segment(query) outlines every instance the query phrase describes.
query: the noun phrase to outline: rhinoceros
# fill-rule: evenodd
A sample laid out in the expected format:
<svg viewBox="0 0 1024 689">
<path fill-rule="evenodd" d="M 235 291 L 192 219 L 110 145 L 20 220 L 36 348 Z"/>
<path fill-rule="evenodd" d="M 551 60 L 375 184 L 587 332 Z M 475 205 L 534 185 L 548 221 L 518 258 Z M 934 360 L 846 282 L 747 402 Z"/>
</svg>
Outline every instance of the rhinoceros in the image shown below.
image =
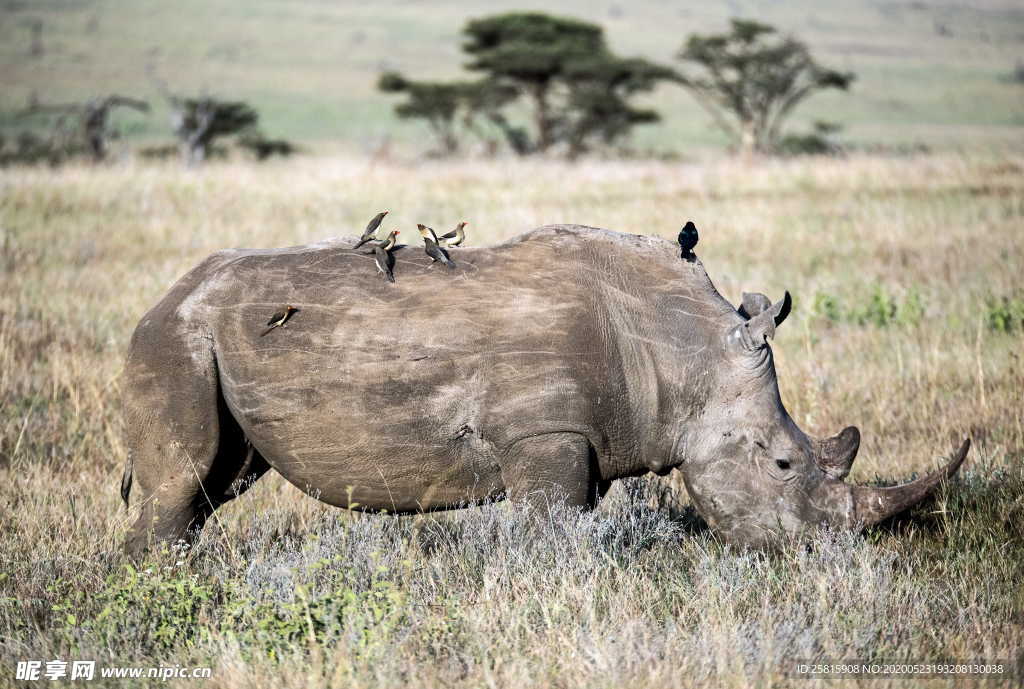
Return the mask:
<svg viewBox="0 0 1024 689">
<path fill-rule="evenodd" d="M 134 486 L 142 507 L 126 541 L 128 552 L 139 553 L 152 542 L 192 538 L 218 506 L 240 494 L 271 467 L 304 492 L 337 507 L 402 514 L 450 509 L 505 498 L 593 507 L 615 479 L 679 469 L 697 511 L 725 541 L 756 548 L 825 523 L 855 528 L 876 523 L 917 503 L 958 470 L 967 453 L 968 440 L 945 466 L 910 483 L 889 489 L 845 484 L 861 437 L 853 426 L 828 439 L 815 439 L 802 432 L 782 405 L 769 341 L 790 310 L 789 294 L 774 304 L 755 294 L 738 310 L 717 292 L 699 259 L 680 260 L 679 247 L 667 240 L 575 225 L 547 225 L 492 247 L 451 250 L 455 270 L 437 269 L 421 250 L 410 246 L 396 253 L 395 285 L 381 280 L 372 257 L 353 250 L 355 238 L 273 250 L 226 250 L 215 253 L 178 281 L 142 319 L 132 337 L 124 378 L 128 458 L 121 488 L 126 504 Z M 265 334 L 266 318 L 287 303 L 297 309 L 287 323 Z"/>
</svg>

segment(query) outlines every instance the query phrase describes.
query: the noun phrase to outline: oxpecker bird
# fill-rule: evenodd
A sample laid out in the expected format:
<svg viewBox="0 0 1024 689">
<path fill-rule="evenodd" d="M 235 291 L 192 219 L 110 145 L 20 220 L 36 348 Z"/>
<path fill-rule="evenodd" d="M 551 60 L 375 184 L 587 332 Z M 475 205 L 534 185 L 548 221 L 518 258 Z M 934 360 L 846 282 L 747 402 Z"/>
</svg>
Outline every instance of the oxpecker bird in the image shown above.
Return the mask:
<svg viewBox="0 0 1024 689">
<path fill-rule="evenodd" d="M 436 243 L 440 244 L 440 241 L 437 236 L 435 231 L 431 228 L 422 224 L 418 223 L 417 227 L 420 233 L 425 239 L 430 238 Z"/>
<path fill-rule="evenodd" d="M 455 264 L 450 259 L 446 251 L 439 246 L 436 235 L 432 229 L 419 223 L 417 226 L 424 241 L 425 247 L 425 252 L 432 260 L 432 264 L 439 261 L 449 269 L 455 269 Z"/>
<path fill-rule="evenodd" d="M 678 242 L 681 247 L 681 253 L 680 257 L 691 262 L 696 258 L 693 251 L 698 242 L 699 237 L 697 228 L 692 221 L 688 221 L 680 231 L 678 237 Z"/>
<path fill-rule="evenodd" d="M 274 329 L 278 327 L 286 327 L 287 321 L 291 318 L 293 314 L 299 311 L 299 309 L 291 305 L 286 305 L 283 311 L 277 312 L 268 320 L 267 324 L 268 328 L 260 334 L 260 338 L 266 335 Z"/>
<path fill-rule="evenodd" d="M 464 227 L 467 225 L 467 221 L 462 221 L 456 226 L 454 230 L 441 236 L 438 242 L 441 245 L 448 247 L 456 247 L 462 244 L 465 239 Z"/>
<path fill-rule="evenodd" d="M 352 249 L 357 249 L 372 240 L 376 239 L 376 233 L 384 218 L 390 211 L 385 210 L 374 216 L 368 224 L 358 243 Z"/>
<path fill-rule="evenodd" d="M 383 274 L 389 282 L 394 283 L 395 279 L 393 274 L 394 258 L 391 252 L 395 248 L 397 240 L 398 230 L 393 230 L 384 241 L 374 245 L 373 252 L 367 252 L 373 254 L 378 271 Z"/>
</svg>

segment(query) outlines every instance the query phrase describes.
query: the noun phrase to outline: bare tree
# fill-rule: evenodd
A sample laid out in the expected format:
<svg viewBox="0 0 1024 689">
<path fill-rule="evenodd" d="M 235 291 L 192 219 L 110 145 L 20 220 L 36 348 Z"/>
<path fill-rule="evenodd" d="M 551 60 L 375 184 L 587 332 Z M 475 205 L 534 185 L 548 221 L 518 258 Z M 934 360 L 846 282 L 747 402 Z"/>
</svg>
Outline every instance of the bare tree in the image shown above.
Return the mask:
<svg viewBox="0 0 1024 689">
<path fill-rule="evenodd" d="M 84 103 L 56 104 L 40 104 L 36 98 L 30 102 L 26 115 L 51 113 L 57 115 L 51 137 L 51 144 L 54 149 L 70 153 L 76 148 L 75 140 L 80 136 L 94 161 L 102 161 L 108 153 L 107 142 L 113 133 L 109 125 L 110 112 L 116 107 L 127 107 L 142 112 L 149 112 L 149 104 L 142 100 L 113 94 L 105 97 L 92 99 Z"/>
</svg>

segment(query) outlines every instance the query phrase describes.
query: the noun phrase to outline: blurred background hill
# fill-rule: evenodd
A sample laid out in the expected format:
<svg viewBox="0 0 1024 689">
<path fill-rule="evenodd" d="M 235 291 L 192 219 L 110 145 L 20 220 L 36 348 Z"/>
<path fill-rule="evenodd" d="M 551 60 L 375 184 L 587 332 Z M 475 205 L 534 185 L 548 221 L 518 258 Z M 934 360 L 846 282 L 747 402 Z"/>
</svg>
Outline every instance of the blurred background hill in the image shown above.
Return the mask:
<svg viewBox="0 0 1024 689">
<path fill-rule="evenodd" d="M 415 152 L 426 128 L 421 122 L 397 120 L 393 100 L 375 89 L 380 73 L 397 69 L 411 78 L 444 79 L 465 76 L 461 29 L 469 19 L 504 11 L 536 9 L 603 25 L 611 48 L 623 56 L 640 56 L 679 67 L 674 56 L 690 33 L 723 31 L 732 17 L 755 17 L 807 42 L 823 63 L 858 74 L 851 92 L 825 92 L 813 97 L 791 119 L 789 130 L 805 128 L 818 119 L 841 122 L 844 141 L 857 145 L 924 146 L 940 149 L 1020 147 L 1024 122 L 1024 5 L 1014 0 L 986 0 L 970 3 L 852 1 L 824 6 L 811 1 L 682 3 L 653 0 L 588 2 L 569 0 L 546 2 L 497 1 L 485 4 L 456 0 L 445 3 L 395 0 L 366 3 L 303 0 L 180 0 L 176 2 L 99 0 L 4 0 L 0 5 L 0 133 L 11 135 L 24 124 L 14 116 L 34 101 L 49 103 L 77 102 L 113 92 L 146 99 L 156 107 L 149 115 L 125 109 L 111 116 L 124 136 L 136 141 L 167 141 L 169 132 L 168 112 L 145 68 L 150 65 L 175 91 L 244 100 L 259 109 L 262 128 L 286 139 L 358 152 L 389 145 Z M 664 85 L 637 100 L 662 112 L 662 123 L 637 128 L 632 145 L 639 151 L 686 153 L 702 148 L 724 148 L 726 139 L 690 95 L 677 86 Z"/>
</svg>

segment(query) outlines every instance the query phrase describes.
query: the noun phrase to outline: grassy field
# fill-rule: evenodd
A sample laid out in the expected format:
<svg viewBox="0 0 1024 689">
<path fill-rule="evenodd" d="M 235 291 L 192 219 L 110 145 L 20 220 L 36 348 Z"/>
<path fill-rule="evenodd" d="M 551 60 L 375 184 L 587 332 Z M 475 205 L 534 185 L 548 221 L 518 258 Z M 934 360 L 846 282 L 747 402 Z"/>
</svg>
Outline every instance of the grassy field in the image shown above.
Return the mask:
<svg viewBox="0 0 1024 689">
<path fill-rule="evenodd" d="M 1024 158 L 946 155 L 914 158 L 679 164 L 591 161 L 578 167 L 554 162 L 376 164 L 357 158 L 302 159 L 259 166 L 219 162 L 189 173 L 172 164 L 0 170 L 0 685 L 10 684 L 18 660 L 95 659 L 101 665 L 212 666 L 206 687 L 395 686 L 450 687 L 567 687 L 806 686 L 793 672 L 798 659 L 937 660 L 1020 660 L 1024 641 L 1024 361 L 1024 232 Z M 594 515 L 567 514 L 533 533 L 508 506 L 489 506 L 435 520 L 354 516 L 318 504 L 272 474 L 217 514 L 192 553 L 161 552 L 137 571 L 118 552 L 130 517 L 116 493 L 125 456 L 119 407 L 119 375 L 130 330 L 173 281 L 208 253 L 227 246 L 273 247 L 353 233 L 380 207 L 404 228 L 420 220 L 440 228 L 468 218 L 474 244 L 493 243 L 543 223 L 574 222 L 669 237 L 690 217 L 702 230 L 699 254 L 721 292 L 735 302 L 743 291 L 793 292 L 796 308 L 774 344 L 783 399 L 802 428 L 819 436 L 856 423 L 865 436 L 853 481 L 899 481 L 934 466 L 966 434 L 976 442 L 961 478 L 907 518 L 860 535 L 823 532 L 812 544 L 769 555 L 736 552 L 718 542 L 689 509 L 677 478 L 620 483 Z M 846 686 L 922 686 L 921 680 L 851 680 Z"/>
<path fill-rule="evenodd" d="M 1024 10 L 1016 0 L 986 0 L 970 3 L 852 1 L 824 6 L 809 0 L 782 3 L 742 0 L 682 4 L 654 0 L 596 3 L 579 0 L 422 3 L 399 0 L 364 3 L 311 0 L 180 0 L 171 4 L 145 0 L 7 0 L 0 4 L 0 131 L 11 134 L 21 125 L 12 118 L 34 91 L 43 103 L 74 101 L 113 91 L 148 98 L 159 108 L 149 118 L 124 113 L 119 120 L 129 139 L 168 139 L 167 114 L 144 70 L 151 63 L 176 90 L 248 99 L 261 111 L 268 134 L 307 141 L 342 141 L 349 150 L 373 149 L 388 141 L 413 150 L 422 150 L 423 125 L 397 122 L 391 110 L 395 99 L 375 91 L 377 75 L 391 67 L 423 79 L 449 78 L 461 74 L 460 29 L 468 19 L 500 11 L 536 9 L 582 18 L 603 25 L 614 50 L 670 63 L 688 34 L 723 30 L 733 15 L 769 22 L 806 40 L 825 64 L 859 74 L 851 94 L 829 93 L 813 98 L 797 112 L 792 126 L 800 131 L 817 118 L 846 124 L 845 140 L 861 144 L 925 144 L 946 150 L 1019 144 L 1024 123 L 1024 85 L 1011 80 L 1018 61 L 1024 59 Z M 699 148 L 720 147 L 725 142 L 692 98 L 677 88 L 665 86 L 648 98 L 666 118 L 661 125 L 638 128 L 635 147 L 688 154 Z M 42 20 L 43 55 L 32 57 L 30 23 Z"/>
</svg>

